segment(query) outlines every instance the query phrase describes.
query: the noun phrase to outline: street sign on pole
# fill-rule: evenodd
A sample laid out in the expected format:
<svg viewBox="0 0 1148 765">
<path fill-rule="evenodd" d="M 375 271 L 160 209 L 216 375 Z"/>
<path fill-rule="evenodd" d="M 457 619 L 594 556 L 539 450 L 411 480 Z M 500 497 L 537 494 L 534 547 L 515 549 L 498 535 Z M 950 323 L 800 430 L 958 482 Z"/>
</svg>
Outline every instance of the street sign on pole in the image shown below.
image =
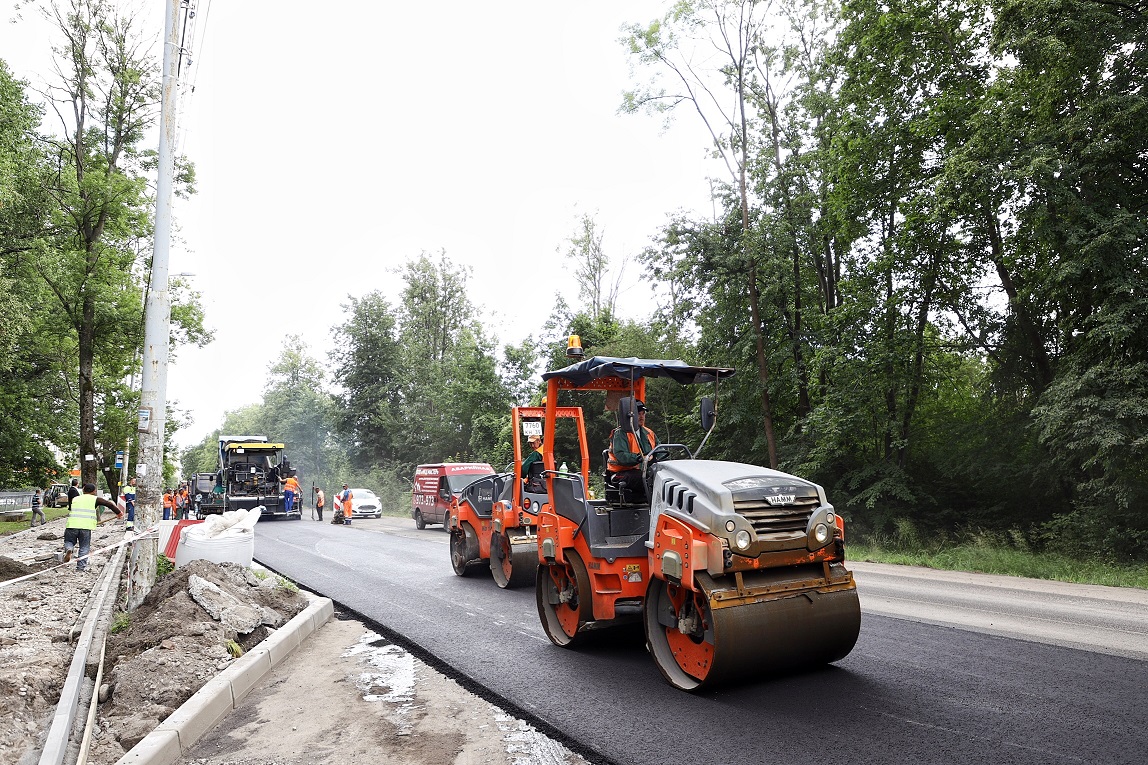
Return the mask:
<svg viewBox="0 0 1148 765">
<path fill-rule="evenodd" d="M 124 451 L 116 451 L 115 457 L 114 468 L 118 470 L 123 468 L 124 458 Z"/>
</svg>

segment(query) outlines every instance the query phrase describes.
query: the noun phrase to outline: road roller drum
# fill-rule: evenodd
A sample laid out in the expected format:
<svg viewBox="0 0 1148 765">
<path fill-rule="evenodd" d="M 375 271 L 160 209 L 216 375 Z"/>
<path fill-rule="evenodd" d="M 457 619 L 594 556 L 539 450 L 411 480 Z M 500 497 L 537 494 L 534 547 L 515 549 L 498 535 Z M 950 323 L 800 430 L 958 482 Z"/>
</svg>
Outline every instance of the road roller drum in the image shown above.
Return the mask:
<svg viewBox="0 0 1148 765">
<path fill-rule="evenodd" d="M 857 640 L 860 628 L 860 606 L 852 576 L 841 566 L 834 566 L 834 577 L 781 587 L 731 587 L 709 580 L 712 588 L 694 590 L 662 579 L 652 580 L 645 603 L 644 620 L 648 647 L 664 677 L 677 688 L 692 691 L 723 682 L 735 682 L 839 660 L 849 654 Z"/>
</svg>

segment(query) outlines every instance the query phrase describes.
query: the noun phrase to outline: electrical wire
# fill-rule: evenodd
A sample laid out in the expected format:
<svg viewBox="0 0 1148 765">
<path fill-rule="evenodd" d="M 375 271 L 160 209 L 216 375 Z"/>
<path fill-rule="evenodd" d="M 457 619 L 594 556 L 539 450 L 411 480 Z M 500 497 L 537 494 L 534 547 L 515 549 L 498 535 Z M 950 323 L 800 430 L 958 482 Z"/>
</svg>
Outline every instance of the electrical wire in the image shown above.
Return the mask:
<svg viewBox="0 0 1148 765">
<path fill-rule="evenodd" d="M 185 0 L 180 4 L 184 14 L 179 49 L 179 63 L 177 71 L 180 111 L 184 110 L 191 103 L 195 93 L 197 80 L 210 16 L 211 0 L 204 0 L 201 14 L 198 0 Z M 187 130 L 185 121 L 178 120 L 174 150 L 177 156 L 185 139 Z M 187 78 L 178 76 L 184 72 L 186 58 Z"/>
</svg>

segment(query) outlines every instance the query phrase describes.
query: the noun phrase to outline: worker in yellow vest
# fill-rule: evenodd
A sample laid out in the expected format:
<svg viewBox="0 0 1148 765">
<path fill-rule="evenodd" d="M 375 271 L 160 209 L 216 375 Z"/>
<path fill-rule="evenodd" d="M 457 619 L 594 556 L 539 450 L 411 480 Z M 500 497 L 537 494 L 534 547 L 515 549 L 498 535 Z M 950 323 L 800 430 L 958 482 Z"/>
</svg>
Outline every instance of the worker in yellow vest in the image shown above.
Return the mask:
<svg viewBox="0 0 1148 765">
<path fill-rule="evenodd" d="M 62 558 L 66 562 L 71 558 L 73 549 L 78 545 L 77 571 L 83 571 L 87 568 L 92 532 L 98 525 L 98 507 L 105 507 L 114 511 L 120 520 L 124 517 L 123 511 L 115 504 L 101 497 L 97 497 L 95 485 L 88 483 L 83 486 L 83 493 L 72 500 L 64 536 L 65 550 Z"/>
</svg>

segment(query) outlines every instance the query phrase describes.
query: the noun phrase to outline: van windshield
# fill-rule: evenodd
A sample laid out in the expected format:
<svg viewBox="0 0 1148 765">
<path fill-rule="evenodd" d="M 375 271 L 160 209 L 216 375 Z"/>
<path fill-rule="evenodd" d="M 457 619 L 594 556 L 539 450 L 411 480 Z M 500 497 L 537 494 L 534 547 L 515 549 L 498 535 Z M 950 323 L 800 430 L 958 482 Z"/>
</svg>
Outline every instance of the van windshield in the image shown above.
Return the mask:
<svg viewBox="0 0 1148 765">
<path fill-rule="evenodd" d="M 452 493 L 458 494 L 468 485 L 478 479 L 483 477 L 483 475 L 475 474 L 457 475 L 447 476 L 446 479 Z"/>
</svg>

